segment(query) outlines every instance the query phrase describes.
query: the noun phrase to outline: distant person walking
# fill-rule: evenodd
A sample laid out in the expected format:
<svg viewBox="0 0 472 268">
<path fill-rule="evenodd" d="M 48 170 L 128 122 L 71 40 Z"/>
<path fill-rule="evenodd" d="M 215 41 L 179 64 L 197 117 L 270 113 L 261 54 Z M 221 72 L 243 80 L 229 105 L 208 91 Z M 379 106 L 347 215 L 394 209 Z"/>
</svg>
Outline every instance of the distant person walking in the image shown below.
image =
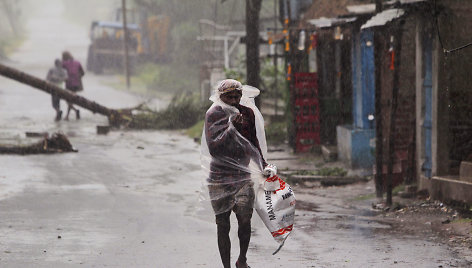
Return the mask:
<svg viewBox="0 0 472 268">
<path fill-rule="evenodd" d="M 71 53 L 65 50 L 62 54 L 62 65 L 67 71 L 68 77 L 66 81 L 66 89 L 76 93 L 83 90 L 82 79 L 85 73 L 80 63 L 72 57 Z M 69 119 L 70 110 L 74 110 L 76 114 L 76 119 L 80 119 L 80 111 L 74 107 L 72 103 L 68 102 L 68 110 L 66 115 L 65 120 Z"/>
<path fill-rule="evenodd" d="M 62 62 L 60 59 L 56 59 L 53 67 L 49 69 L 46 79 L 48 82 L 52 83 L 57 86 L 62 87 L 64 82 L 68 77 L 67 71 L 62 67 Z M 62 115 L 62 111 L 60 108 L 60 98 L 55 94 L 53 93 L 51 94 L 52 98 L 52 105 L 56 112 L 55 122 L 61 120 Z"/>
</svg>

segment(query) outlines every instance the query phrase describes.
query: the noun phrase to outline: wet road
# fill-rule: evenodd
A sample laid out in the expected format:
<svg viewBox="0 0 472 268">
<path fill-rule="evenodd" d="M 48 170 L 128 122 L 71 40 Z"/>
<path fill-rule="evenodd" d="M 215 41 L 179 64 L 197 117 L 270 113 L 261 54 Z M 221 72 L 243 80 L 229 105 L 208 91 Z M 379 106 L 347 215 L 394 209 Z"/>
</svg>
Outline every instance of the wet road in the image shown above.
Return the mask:
<svg viewBox="0 0 472 268">
<path fill-rule="evenodd" d="M 0 156 L 0 267 L 221 267 L 216 242 L 216 229 L 211 214 L 197 210 L 198 191 L 202 176 L 199 164 L 199 147 L 193 141 L 177 132 L 163 131 L 114 131 L 105 136 L 95 135 L 95 126 L 107 123 L 107 118 L 82 110 L 82 120 L 53 122 L 54 114 L 48 94 L 0 77 L 0 143 L 11 143 L 26 139 L 23 134 L 27 131 L 48 132 L 63 131 L 80 152 L 54 155 Z M 390 229 L 389 225 L 373 221 L 367 204 L 360 201 L 352 201 L 354 197 L 374 191 L 369 183 L 341 188 L 313 189 L 294 187 L 300 204 L 296 216 L 295 230 L 282 250 L 275 256 L 270 255 L 277 246 L 256 216 L 248 256 L 251 267 L 431 267 L 460 265 L 462 261 L 445 246 L 425 237 L 394 237 L 381 230 Z M 85 65 L 85 55 L 88 43 L 86 28 L 65 21 L 59 4 L 56 9 L 42 9 L 28 23 L 29 38 L 7 64 L 43 78 L 48 69 L 64 49 L 68 49 Z M 86 73 L 84 95 L 104 105 L 115 108 L 132 107 L 144 99 L 109 87 L 116 80 L 115 76 L 99 77 Z M 237 235 L 233 224 L 233 259 L 237 256 Z M 162 107 L 166 103 L 155 100 L 155 107 Z M 53 33 L 49 25 L 58 25 Z"/>
</svg>

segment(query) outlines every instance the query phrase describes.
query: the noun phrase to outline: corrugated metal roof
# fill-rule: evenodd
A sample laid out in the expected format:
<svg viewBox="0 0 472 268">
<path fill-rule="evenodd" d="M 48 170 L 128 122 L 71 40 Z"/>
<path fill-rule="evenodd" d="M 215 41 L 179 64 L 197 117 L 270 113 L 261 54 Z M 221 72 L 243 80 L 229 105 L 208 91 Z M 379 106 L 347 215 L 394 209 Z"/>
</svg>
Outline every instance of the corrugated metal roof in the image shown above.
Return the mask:
<svg viewBox="0 0 472 268">
<path fill-rule="evenodd" d="M 308 22 L 318 28 L 323 28 L 330 27 L 338 25 L 355 21 L 357 19 L 356 17 L 344 18 L 323 18 L 325 17 L 317 19 L 309 20 L 308 21 Z"/>
<path fill-rule="evenodd" d="M 375 4 L 365 4 L 363 5 L 351 5 L 346 7 L 346 9 L 350 12 L 348 13 L 357 14 L 366 14 L 375 13 L 376 8 Z"/>
<path fill-rule="evenodd" d="M 398 18 L 405 14 L 405 11 L 402 9 L 389 9 L 377 14 L 374 16 L 363 25 L 362 24 L 361 29 L 364 29 L 372 27 L 381 26 L 385 25 L 385 24 Z"/>
</svg>

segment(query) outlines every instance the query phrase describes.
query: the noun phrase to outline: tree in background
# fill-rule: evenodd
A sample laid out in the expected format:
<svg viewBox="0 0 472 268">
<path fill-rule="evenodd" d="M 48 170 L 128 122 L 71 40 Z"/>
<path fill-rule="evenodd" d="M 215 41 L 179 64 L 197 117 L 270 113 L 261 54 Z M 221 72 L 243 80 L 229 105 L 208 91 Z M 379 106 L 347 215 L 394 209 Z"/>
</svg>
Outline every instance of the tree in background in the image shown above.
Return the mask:
<svg viewBox="0 0 472 268">
<path fill-rule="evenodd" d="M 8 52 L 18 45 L 22 38 L 22 20 L 21 11 L 25 3 L 21 0 L 0 0 L 0 59 L 7 57 Z"/>
<path fill-rule="evenodd" d="M 163 79 L 171 79 L 172 75 L 171 72 L 186 73 L 186 78 L 195 81 L 194 84 L 195 91 L 199 89 L 198 83 L 201 55 L 199 52 L 200 44 L 196 38 L 201 34 L 200 29 L 199 20 L 204 19 L 210 20 L 220 25 L 227 25 L 231 26 L 231 30 L 238 31 L 244 31 L 246 28 L 246 14 L 250 20 L 248 30 L 253 32 L 247 34 L 257 36 L 258 30 L 265 30 L 265 28 L 258 28 L 259 15 L 267 17 L 273 17 L 274 1 L 250 0 L 247 1 L 235 0 L 133 0 L 135 7 L 139 9 L 144 9 L 151 15 L 169 14 L 171 16 L 169 46 L 171 49 L 168 54 L 172 61 L 166 66 L 172 66 L 171 70 L 163 70 L 166 74 L 158 74 Z M 246 82 L 256 87 L 260 84 L 258 76 L 259 72 L 258 53 L 259 49 L 254 42 L 259 42 L 258 38 L 249 37 L 248 51 L 250 60 L 249 65 L 250 76 Z M 174 86 L 182 82 L 172 79 L 176 82 L 170 82 L 160 83 L 161 86 L 166 84 Z M 188 84 L 184 87 L 188 90 Z M 272 20 L 270 26 L 273 27 Z"/>
<path fill-rule="evenodd" d="M 19 6 L 22 2 L 18 0 L 2 0 L 0 1 L 2 13 L 4 14 L 8 21 L 10 27 L 13 34 L 17 36 L 19 34 L 18 23 L 19 25 L 18 19 L 20 16 L 20 11 Z"/>
</svg>

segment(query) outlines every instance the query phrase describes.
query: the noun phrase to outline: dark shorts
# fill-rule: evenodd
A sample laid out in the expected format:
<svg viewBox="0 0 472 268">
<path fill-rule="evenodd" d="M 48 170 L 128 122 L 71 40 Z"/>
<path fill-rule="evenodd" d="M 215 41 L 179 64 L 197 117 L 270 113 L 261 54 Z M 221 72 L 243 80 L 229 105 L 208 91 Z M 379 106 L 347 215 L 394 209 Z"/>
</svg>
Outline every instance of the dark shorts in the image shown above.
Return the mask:
<svg viewBox="0 0 472 268">
<path fill-rule="evenodd" d="M 209 185 L 209 192 L 211 199 L 211 203 L 215 214 L 219 214 L 231 210 L 238 214 L 248 214 L 252 215 L 253 211 L 254 202 L 255 196 L 255 192 L 253 186 L 254 183 L 251 181 L 246 181 L 235 185 L 217 184 Z M 225 195 L 226 192 L 233 193 Z M 220 199 L 216 197 L 223 195 Z"/>
</svg>

